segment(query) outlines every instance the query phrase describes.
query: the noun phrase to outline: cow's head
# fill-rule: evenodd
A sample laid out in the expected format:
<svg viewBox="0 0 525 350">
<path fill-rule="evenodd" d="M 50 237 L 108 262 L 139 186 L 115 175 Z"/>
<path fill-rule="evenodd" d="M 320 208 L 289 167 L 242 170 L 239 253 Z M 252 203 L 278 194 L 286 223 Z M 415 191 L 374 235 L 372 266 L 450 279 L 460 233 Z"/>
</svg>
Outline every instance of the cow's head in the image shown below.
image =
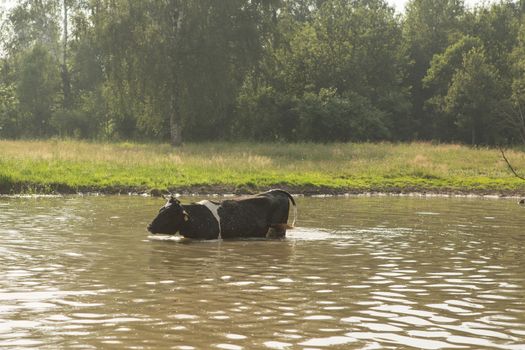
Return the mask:
<svg viewBox="0 0 525 350">
<path fill-rule="evenodd" d="M 181 229 L 185 222 L 189 220 L 189 217 L 183 207 L 180 203 L 176 198 L 172 196 L 168 200 L 166 204 L 162 207 L 160 209 L 158 214 L 148 227 L 148 231 L 154 234 L 175 234 Z"/>
</svg>

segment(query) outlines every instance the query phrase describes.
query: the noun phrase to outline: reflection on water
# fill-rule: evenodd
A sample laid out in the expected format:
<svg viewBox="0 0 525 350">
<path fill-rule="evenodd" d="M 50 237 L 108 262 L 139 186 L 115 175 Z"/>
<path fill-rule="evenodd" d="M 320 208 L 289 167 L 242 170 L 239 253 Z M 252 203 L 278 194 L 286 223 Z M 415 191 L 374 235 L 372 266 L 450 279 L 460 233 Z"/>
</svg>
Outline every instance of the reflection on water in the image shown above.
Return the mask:
<svg viewBox="0 0 525 350">
<path fill-rule="evenodd" d="M 298 348 L 363 349 L 415 348 L 426 349 L 525 349 L 525 306 L 524 209 L 509 200 L 374 197 L 326 198 L 299 198 L 299 226 L 283 241 L 260 240 L 191 242 L 148 236 L 144 228 L 161 204 L 158 199 L 125 197 L 68 197 L 64 198 L 0 198 L 0 348 L 45 348 L 230 349 L 294 349 Z"/>
</svg>

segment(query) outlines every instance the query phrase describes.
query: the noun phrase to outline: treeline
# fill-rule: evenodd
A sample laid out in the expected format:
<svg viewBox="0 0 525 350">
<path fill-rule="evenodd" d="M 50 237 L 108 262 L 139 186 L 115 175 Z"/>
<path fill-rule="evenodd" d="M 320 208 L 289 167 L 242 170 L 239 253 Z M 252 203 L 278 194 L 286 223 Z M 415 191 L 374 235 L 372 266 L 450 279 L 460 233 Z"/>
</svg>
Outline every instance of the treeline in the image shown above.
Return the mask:
<svg viewBox="0 0 525 350">
<path fill-rule="evenodd" d="M 109 140 L 132 139 L 170 141 L 174 146 L 186 140 L 316 141 L 432 140 L 461 142 L 471 144 L 525 143 L 525 1 L 504 1 L 468 9 L 462 0 L 410 0 L 403 14 L 399 15 L 383 0 L 22 0 L 0 15 L 0 137 L 19 138 L 71 137 Z"/>
</svg>

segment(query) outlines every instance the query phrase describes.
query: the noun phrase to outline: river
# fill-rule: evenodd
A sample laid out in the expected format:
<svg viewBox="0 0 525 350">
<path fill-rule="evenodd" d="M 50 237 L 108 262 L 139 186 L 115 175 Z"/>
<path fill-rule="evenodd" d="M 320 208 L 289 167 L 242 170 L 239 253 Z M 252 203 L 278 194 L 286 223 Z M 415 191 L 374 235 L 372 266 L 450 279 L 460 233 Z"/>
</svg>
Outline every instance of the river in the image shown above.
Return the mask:
<svg viewBox="0 0 525 350">
<path fill-rule="evenodd" d="M 133 196 L 68 196 L 62 197 L 0 197 L 0 348 L 19 349 L 370 349 L 525 349 L 525 209 L 509 199 L 390 197 L 297 198 L 299 214 L 296 229 L 288 231 L 286 240 L 188 241 L 149 235 L 144 229 L 164 203 L 162 199 Z M 182 202 L 196 201 L 203 198 L 181 198 Z"/>
</svg>

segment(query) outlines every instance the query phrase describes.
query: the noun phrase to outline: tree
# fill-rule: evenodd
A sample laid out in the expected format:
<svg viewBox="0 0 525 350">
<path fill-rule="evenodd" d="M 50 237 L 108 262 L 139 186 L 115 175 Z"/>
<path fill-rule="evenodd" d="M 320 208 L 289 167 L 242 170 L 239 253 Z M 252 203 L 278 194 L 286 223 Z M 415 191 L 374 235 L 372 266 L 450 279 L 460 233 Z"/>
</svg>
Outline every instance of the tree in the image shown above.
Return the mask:
<svg viewBox="0 0 525 350">
<path fill-rule="evenodd" d="M 103 43 L 110 86 L 121 94 L 116 105 L 121 114 L 132 115 L 146 132 L 162 136 L 168 126 L 172 145 L 181 145 L 183 133 L 198 138 L 209 138 L 217 135 L 231 114 L 238 88 L 244 78 L 244 73 L 256 60 L 260 52 L 260 15 L 264 1 L 227 0 L 218 2 L 213 0 L 146 2 L 129 2 L 121 0 L 103 2 L 98 10 L 96 20 L 102 27 L 98 37 Z"/>
<path fill-rule="evenodd" d="M 62 0 L 62 10 L 63 16 L 62 27 L 63 31 L 62 44 L 62 51 L 61 74 L 62 81 L 63 103 L 63 109 L 70 109 L 72 104 L 71 89 L 70 75 L 68 65 L 68 52 L 69 30 L 68 32 L 69 24 L 69 9 L 71 6 L 70 1 L 66 0 Z"/>
<path fill-rule="evenodd" d="M 249 79 L 259 79 L 256 84 L 251 80 L 245 87 L 253 90 L 244 92 L 242 102 L 249 112 L 261 116 L 255 120 L 264 120 L 271 98 L 276 105 L 271 109 L 280 110 L 283 117 L 291 127 L 282 129 L 273 138 L 292 139 L 303 136 L 309 139 L 317 139 L 315 125 L 332 125 L 333 129 L 326 135 L 334 135 L 336 140 L 366 139 L 365 135 L 349 133 L 350 128 L 342 128 L 337 126 L 353 124 L 354 111 L 359 111 L 373 117 L 373 123 L 381 123 L 368 137 L 373 140 L 380 135 L 387 136 L 390 130 L 394 130 L 394 137 L 398 139 L 403 137 L 399 131 L 403 129 L 403 122 L 408 110 L 407 92 L 402 85 L 403 71 L 406 62 L 401 50 L 401 30 L 392 10 L 384 1 L 362 1 L 326 0 L 319 7 L 314 9 L 307 21 L 297 21 L 292 13 L 282 11 L 280 19 L 280 42 L 269 44 L 265 57 L 263 76 Z M 320 109 L 313 108 L 313 101 L 318 101 Z M 320 118 L 328 119 L 317 123 L 310 122 Z M 251 94 L 256 101 L 248 99 Z M 344 114 L 348 120 L 343 122 Z M 296 114 L 300 110 L 301 118 Z M 324 113 L 330 110 L 335 113 Z"/>
<path fill-rule="evenodd" d="M 3 136 L 62 136 L 87 138 L 168 140 L 176 146 L 186 140 L 239 139 L 300 141 L 407 140 L 415 138 L 484 143 L 525 141 L 525 83 L 523 1 L 505 0 L 466 10 L 462 0 L 409 0 L 405 16 L 396 15 L 384 0 L 143 0 L 19 0 L 14 7 L 0 14 L 0 124 Z"/>
<path fill-rule="evenodd" d="M 483 47 L 470 49 L 464 56 L 462 64 L 452 77 L 449 88 L 445 97 L 445 111 L 455 116 L 456 124 L 465 141 L 470 140 L 471 144 L 494 144 L 502 127 L 499 111 L 500 101 L 502 100 L 501 87 L 498 71 L 487 60 Z"/>
<path fill-rule="evenodd" d="M 36 123 L 36 125 L 25 125 L 23 134 L 37 136 L 49 135 L 53 129 L 52 117 L 61 104 L 63 108 L 71 106 L 69 76 L 67 65 L 67 24 L 67 5 L 73 0 L 40 0 L 30 1 L 26 0 L 18 3 L 9 13 L 6 20 L 3 24 L 11 34 L 3 40 L 4 47 L 7 57 L 4 61 L 4 67 L 7 73 L 6 79 L 16 86 L 16 91 L 19 109 L 20 119 L 26 123 Z M 56 72 L 59 66 L 61 73 L 61 93 L 57 90 L 56 79 Z M 63 9 L 63 22 L 64 34 L 60 45 L 61 17 L 61 9 Z"/>
<path fill-rule="evenodd" d="M 22 54 L 17 63 L 19 66 L 17 73 L 16 91 L 20 107 L 20 118 L 23 122 L 24 128 L 23 134 L 30 136 L 35 136 L 42 137 L 51 135 L 53 130 L 51 123 L 50 124 L 52 114 L 55 109 L 59 88 L 59 75 L 57 63 L 50 52 L 44 46 L 36 45 L 33 48 Z"/>
<path fill-rule="evenodd" d="M 15 55 L 16 53 L 23 52 L 31 48 L 37 44 L 46 48 L 53 56 L 58 57 L 60 53 L 59 42 L 60 31 L 59 18 L 59 7 L 58 0 L 22 0 L 10 11 L 7 17 L 8 24 L 11 29 L 11 35 L 5 43 L 4 48 L 9 55 Z"/>
<path fill-rule="evenodd" d="M 411 89 L 411 98 L 413 106 L 412 113 L 414 120 L 414 136 L 421 138 L 431 138 L 434 134 L 432 124 L 424 110 L 424 104 L 430 96 L 423 86 L 422 80 L 425 76 L 429 67 L 433 56 L 444 51 L 464 30 L 464 19 L 465 9 L 463 0 L 410 0 L 407 5 L 403 26 L 403 35 L 408 55 L 411 61 L 411 65 L 406 83 Z"/>
<path fill-rule="evenodd" d="M 21 131 L 21 127 L 19 123 L 19 119 L 17 116 L 17 109 L 18 103 L 17 98 L 14 87 L 5 83 L 0 83 L 0 136 L 9 136 L 11 137 L 20 135 Z"/>
<path fill-rule="evenodd" d="M 472 31 L 473 35 L 479 37 L 483 42 L 488 60 L 498 69 L 505 83 L 510 85 L 506 87 L 510 89 L 512 63 L 510 64 L 510 55 L 513 49 L 518 43 L 518 35 L 520 24 L 521 12 L 518 4 L 514 1 L 508 0 L 504 0 L 497 3 L 491 4 L 485 7 L 479 7 L 472 12 L 475 18 Z"/>
<path fill-rule="evenodd" d="M 512 108 L 508 115 L 508 121 L 511 127 L 519 131 L 519 137 L 521 142 L 525 144 L 525 14 L 522 18 L 518 39 L 518 43 L 514 48 L 510 56 L 512 64 L 511 66 L 513 79 L 512 78 L 511 92 L 512 90 L 511 99 Z"/>
<path fill-rule="evenodd" d="M 456 42 L 449 46 L 444 52 L 434 55 L 426 75 L 422 80 L 424 90 L 426 95 L 430 96 L 425 103 L 424 111 L 427 113 L 428 125 L 434 132 L 434 137 L 446 141 L 454 141 L 459 139 L 456 115 L 446 112 L 447 107 L 446 98 L 452 81 L 454 76 L 461 68 L 463 64 L 465 55 L 474 48 L 482 48 L 483 44 L 479 38 L 466 35 L 462 37 Z"/>
</svg>

